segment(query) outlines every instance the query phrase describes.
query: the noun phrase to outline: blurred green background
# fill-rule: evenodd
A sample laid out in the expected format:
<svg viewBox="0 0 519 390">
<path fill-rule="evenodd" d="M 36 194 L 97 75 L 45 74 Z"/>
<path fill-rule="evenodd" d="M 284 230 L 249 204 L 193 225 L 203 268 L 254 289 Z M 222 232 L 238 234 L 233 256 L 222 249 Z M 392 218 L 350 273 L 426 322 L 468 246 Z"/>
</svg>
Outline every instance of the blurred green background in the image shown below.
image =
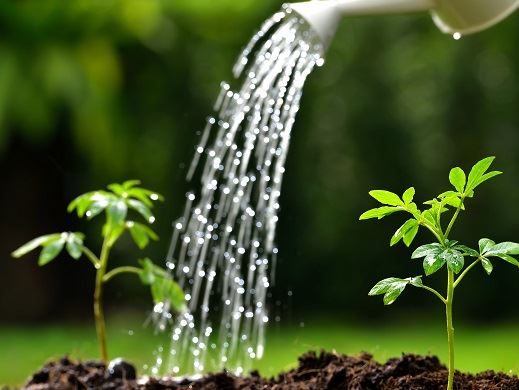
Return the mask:
<svg viewBox="0 0 519 390">
<path fill-rule="evenodd" d="M 439 341 L 442 336 L 442 310 L 434 299 L 419 291 L 404 294 L 394 307 L 384 309 L 380 299 L 367 297 L 367 290 L 382 277 L 420 274 L 420 262 L 412 263 L 405 247 L 389 249 L 389 238 L 401 222 L 397 216 L 377 223 L 356 221 L 361 212 L 375 205 L 366 194 L 372 188 L 386 188 L 401 192 L 411 184 L 417 188 L 417 200 L 425 200 L 447 188 L 448 169 L 457 164 L 465 168 L 486 155 L 498 156 L 494 167 L 506 173 L 481 189 L 452 236 L 473 246 L 482 235 L 499 240 L 519 241 L 519 49 L 519 14 L 488 31 L 456 41 L 438 31 L 426 15 L 351 18 L 344 21 L 328 53 L 326 65 L 311 75 L 292 139 L 281 202 L 282 207 L 277 239 L 280 251 L 271 306 L 272 319 L 279 315 L 282 337 L 273 336 L 269 347 L 276 351 L 297 340 L 319 340 L 300 343 L 300 350 L 322 346 L 355 352 L 381 343 L 369 341 L 404 324 L 420 334 L 419 329 L 435 315 Z M 46 357 L 76 351 L 73 337 L 93 339 L 93 330 L 83 333 L 81 324 L 90 320 L 93 273 L 88 262 L 61 259 L 40 270 L 34 257 L 12 261 L 10 251 L 34 236 L 54 231 L 79 230 L 92 233 L 88 242 L 95 249 L 101 244 L 96 226 L 89 226 L 66 214 L 66 204 L 77 194 L 128 178 L 138 178 L 167 198 L 157 210 L 157 230 L 162 238 L 145 253 L 160 263 L 166 253 L 172 220 L 181 213 L 185 193 L 191 187 L 183 180 L 199 134 L 223 79 L 230 81 L 233 61 L 259 24 L 282 4 L 275 0 L 93 0 L 25 0 L 0 3 L 0 205 L 0 356 L 5 356 L 24 373 L 38 365 L 24 365 L 32 354 L 21 345 L 32 345 Z M 519 318 L 516 296 L 519 273 L 506 263 L 498 264 L 491 278 L 477 268 L 457 291 L 456 317 L 465 323 L 493 330 L 491 335 L 474 337 L 473 344 L 481 343 L 483 338 L 512 339 L 488 355 L 517 356 L 519 342 L 508 324 Z M 129 280 L 120 278 L 107 288 L 108 311 L 133 310 L 128 323 L 143 323 L 150 306 L 147 290 Z M 432 348 L 426 334 L 406 342 L 405 332 L 393 332 L 389 352 L 411 351 L 443 353 L 443 346 Z M 506 365 L 492 359 L 478 365 L 470 348 L 464 370 L 519 368 L 518 358 Z M 114 262 L 129 262 L 141 255 L 128 239 L 114 253 Z M 0 370 L 0 381 L 22 381 L 25 375 Z M 144 361 L 155 347 L 144 341 L 135 359 Z M 49 327 L 64 337 L 48 342 L 45 331 Z M 443 288 L 443 274 L 430 278 L 433 286 Z M 93 356 L 95 348 L 79 350 L 78 356 Z M 315 331 L 299 325 L 313 321 Z M 386 328 L 370 331 L 376 324 L 389 324 Z M 351 337 L 358 343 L 345 345 L 343 340 Z M 429 239 L 425 234 L 418 237 L 418 244 Z M 285 362 L 276 365 L 273 371 L 284 368 Z"/>
</svg>

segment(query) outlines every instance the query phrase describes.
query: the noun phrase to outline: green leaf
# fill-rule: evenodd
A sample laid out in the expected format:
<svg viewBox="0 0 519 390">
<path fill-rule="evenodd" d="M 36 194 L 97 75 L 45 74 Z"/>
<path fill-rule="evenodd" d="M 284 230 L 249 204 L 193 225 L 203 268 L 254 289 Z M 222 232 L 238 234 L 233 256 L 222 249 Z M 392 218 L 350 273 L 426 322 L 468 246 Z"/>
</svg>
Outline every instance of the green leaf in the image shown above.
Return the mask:
<svg viewBox="0 0 519 390">
<path fill-rule="evenodd" d="M 396 231 L 391 239 L 390 244 L 390 246 L 393 246 L 399 242 L 410 229 L 417 225 L 417 221 L 414 219 L 409 219 Z"/>
<path fill-rule="evenodd" d="M 107 188 L 111 190 L 112 192 L 118 196 L 122 196 L 125 194 L 126 190 L 123 186 L 123 185 L 116 183 L 112 183 L 107 186 Z"/>
<path fill-rule="evenodd" d="M 434 226 L 436 226 L 436 219 L 432 209 L 428 210 L 426 210 L 422 212 L 422 217 Z"/>
<path fill-rule="evenodd" d="M 487 238 L 481 238 L 478 243 L 479 247 L 480 253 L 483 254 L 488 250 L 495 245 L 495 242 L 494 241 Z"/>
<path fill-rule="evenodd" d="M 409 187 L 404 193 L 402 197 L 403 200 L 405 204 L 406 205 L 410 204 L 413 200 L 415 193 L 415 188 L 413 187 Z"/>
<path fill-rule="evenodd" d="M 368 295 L 372 296 L 385 294 L 383 300 L 385 305 L 389 305 L 393 303 L 400 295 L 408 284 L 412 284 L 414 286 L 419 287 L 423 286 L 421 279 L 421 277 L 417 277 L 404 279 L 394 278 L 395 277 L 385 279 L 377 283 L 370 291 Z"/>
<path fill-rule="evenodd" d="M 480 179 L 476 181 L 475 186 L 476 187 L 483 183 L 484 182 L 492 178 L 501 174 L 503 173 L 500 171 L 493 171 L 483 175 Z"/>
<path fill-rule="evenodd" d="M 158 237 L 154 231 L 147 226 L 136 222 L 130 221 L 126 224 L 134 241 L 140 249 L 144 249 L 148 244 L 151 239 L 157 242 Z"/>
<path fill-rule="evenodd" d="M 415 249 L 415 250 L 412 254 L 411 259 L 415 259 L 431 255 L 435 256 L 442 252 L 442 246 L 438 243 L 432 243 L 430 244 L 426 244 L 419 247 Z"/>
<path fill-rule="evenodd" d="M 66 249 L 70 256 L 75 259 L 79 259 L 81 257 L 82 253 L 84 235 L 80 233 L 69 233 L 67 238 L 66 241 Z"/>
<path fill-rule="evenodd" d="M 451 170 L 449 174 L 449 179 L 450 183 L 454 186 L 459 193 L 463 193 L 466 182 L 466 176 L 464 172 L 461 168 L 457 167 L 456 167 L 452 169 Z"/>
<path fill-rule="evenodd" d="M 66 237 L 61 237 L 54 240 L 46 243 L 43 249 L 40 254 L 38 263 L 40 266 L 44 266 L 54 259 L 55 259 L 57 255 L 61 252 L 65 244 Z"/>
<path fill-rule="evenodd" d="M 154 302 L 156 304 L 169 302 L 174 309 L 178 312 L 182 312 L 186 310 L 185 298 L 184 294 L 182 290 L 178 284 L 171 279 L 166 277 L 157 277 L 151 285 L 151 291 Z"/>
<path fill-rule="evenodd" d="M 516 255 L 519 254 L 519 245 L 518 243 L 510 242 L 503 242 L 494 245 L 486 250 L 486 255 L 490 256 L 500 254 L 512 255 Z"/>
<path fill-rule="evenodd" d="M 482 256 L 481 263 L 482 265 L 487 274 L 490 275 L 493 270 L 493 266 L 491 262 L 487 258 L 483 257 Z"/>
<path fill-rule="evenodd" d="M 373 190 L 369 192 L 370 197 L 371 196 L 381 203 L 386 205 L 393 206 L 403 206 L 404 204 L 402 200 L 400 199 L 398 195 L 392 192 L 384 190 Z"/>
<path fill-rule="evenodd" d="M 458 197 L 459 196 L 458 192 L 452 191 L 446 191 L 437 196 L 437 198 L 442 199 L 448 197 L 454 196 Z"/>
<path fill-rule="evenodd" d="M 404 234 L 403 241 L 408 248 L 418 233 L 419 227 L 418 223 L 415 224 L 415 225 Z"/>
<path fill-rule="evenodd" d="M 440 269 L 442 268 L 446 261 L 445 258 L 442 257 L 438 255 L 427 255 L 424 259 L 423 263 L 423 267 L 426 274 L 426 276 L 428 276 L 436 272 Z"/>
<path fill-rule="evenodd" d="M 130 180 L 126 180 L 126 181 L 122 183 L 122 187 L 127 191 L 136 186 L 141 184 L 141 181 L 139 180 L 132 179 Z"/>
<path fill-rule="evenodd" d="M 399 207 L 394 207 L 384 206 L 378 208 L 372 209 L 365 212 L 359 217 L 359 220 L 364 220 L 373 218 L 377 218 L 380 219 L 393 213 L 399 211 L 403 211 L 403 209 Z"/>
<path fill-rule="evenodd" d="M 56 234 L 51 234 L 38 237 L 28 242 L 17 249 L 10 254 L 15 258 L 19 258 L 30 252 L 40 246 L 44 245 L 61 237 L 61 233 L 54 233 Z"/>
<path fill-rule="evenodd" d="M 473 257 L 479 257 L 479 252 L 471 248 L 464 245 L 457 245 L 452 248 L 461 252 L 465 257 L 465 255 Z"/>
<path fill-rule="evenodd" d="M 128 205 L 133 209 L 143 216 L 144 219 L 149 223 L 153 223 L 154 221 L 154 217 L 149 207 L 144 203 L 138 200 L 130 199 L 128 201 Z"/>
<path fill-rule="evenodd" d="M 495 157 L 491 156 L 483 159 L 476 163 L 472 168 L 469 174 L 466 187 L 466 192 L 474 190 L 478 185 L 482 183 L 483 176 L 491 165 L 495 158 Z"/>
<path fill-rule="evenodd" d="M 511 264 L 519 267 L 519 261 L 517 260 L 513 257 L 509 255 L 500 253 L 501 254 L 498 254 L 492 255 L 498 257 L 510 263 Z"/>
<path fill-rule="evenodd" d="M 125 202 L 121 200 L 116 200 L 118 201 L 113 202 L 108 206 L 107 211 L 109 224 L 112 225 L 112 229 L 116 228 L 115 227 L 123 225 L 125 219 L 127 214 L 127 206 Z"/>
<path fill-rule="evenodd" d="M 460 198 L 457 196 L 448 196 L 444 198 L 443 199 L 443 203 L 447 205 L 449 205 L 455 208 L 461 208 L 461 210 L 465 210 L 464 204 L 462 203 Z"/>
<path fill-rule="evenodd" d="M 461 271 L 464 265 L 464 258 L 461 252 L 451 248 L 445 250 L 439 254 L 439 257 L 445 260 L 447 263 L 448 268 L 457 274 Z"/>
</svg>

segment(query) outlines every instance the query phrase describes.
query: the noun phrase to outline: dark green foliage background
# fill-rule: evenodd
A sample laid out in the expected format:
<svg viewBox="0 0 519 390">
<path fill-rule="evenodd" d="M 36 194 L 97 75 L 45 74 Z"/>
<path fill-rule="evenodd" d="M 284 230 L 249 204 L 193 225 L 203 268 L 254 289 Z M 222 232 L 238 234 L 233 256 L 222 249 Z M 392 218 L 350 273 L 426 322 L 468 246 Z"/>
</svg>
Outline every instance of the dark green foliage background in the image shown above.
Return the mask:
<svg viewBox="0 0 519 390">
<path fill-rule="evenodd" d="M 171 221 L 180 214 L 188 186 L 183 179 L 199 132 L 216 96 L 221 80 L 231 78 L 231 64 L 260 22 L 281 6 L 278 0 L 232 0 L 94 1 L 29 0 L 21 2 L 3 2 L 0 6 L 0 170 L 1 174 L 0 265 L 0 320 L 12 322 L 88 317 L 94 275 L 88 262 L 63 259 L 39 270 L 34 259 L 11 260 L 8 253 L 33 236 L 60 230 L 80 230 L 90 233 L 89 246 L 99 246 L 98 226 L 88 226 L 65 213 L 66 205 L 76 194 L 133 177 L 165 195 L 167 201 L 157 209 L 157 227 L 162 240 L 145 253 L 159 263 L 166 254 Z M 407 292 L 391 310 L 384 309 L 378 299 L 366 297 L 370 287 L 383 277 L 419 275 L 421 262 L 412 262 L 406 248 L 389 249 L 389 237 L 402 222 L 393 218 L 377 223 L 356 221 L 363 211 L 376 205 L 367 195 L 369 189 L 385 188 L 400 192 L 414 184 L 420 202 L 448 188 L 448 170 L 455 164 L 467 168 L 484 156 L 497 155 L 495 167 L 506 174 L 481 187 L 477 199 L 467 201 L 468 210 L 451 236 L 473 246 L 482 235 L 499 241 L 519 239 L 519 14 L 486 32 L 456 41 L 438 32 L 427 15 L 354 18 L 344 20 L 327 57 L 327 64 L 311 76 L 293 136 L 282 197 L 278 241 L 281 255 L 277 267 L 272 311 L 297 321 L 317 313 L 353 319 L 391 317 L 411 309 L 418 313 L 441 310 L 432 297 L 420 291 Z M 498 264 L 491 279 L 480 268 L 465 280 L 457 295 L 457 313 L 467 318 L 488 320 L 519 315 L 516 302 L 519 271 L 506 264 Z M 109 288 L 108 298 L 112 305 L 149 309 L 148 293 L 136 283 L 121 279 Z M 140 255 L 128 238 L 114 254 L 121 262 L 128 263 Z M 431 284 L 443 290 L 444 274 L 433 276 Z M 415 244 L 428 242 L 422 231 Z"/>
</svg>

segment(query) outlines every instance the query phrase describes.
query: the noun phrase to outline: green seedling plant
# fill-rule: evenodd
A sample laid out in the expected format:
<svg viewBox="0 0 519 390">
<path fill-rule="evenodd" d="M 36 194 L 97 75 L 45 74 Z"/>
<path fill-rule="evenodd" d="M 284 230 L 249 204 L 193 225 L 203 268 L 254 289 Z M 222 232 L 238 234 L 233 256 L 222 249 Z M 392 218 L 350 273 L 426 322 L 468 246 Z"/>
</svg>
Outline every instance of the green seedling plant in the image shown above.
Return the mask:
<svg viewBox="0 0 519 390">
<path fill-rule="evenodd" d="M 107 186 L 108 190 L 101 190 L 89 192 L 75 198 L 68 206 L 68 212 L 75 212 L 79 218 L 90 220 L 99 215 L 105 215 L 105 220 L 102 229 L 103 242 L 98 256 L 84 244 L 85 234 L 78 232 L 64 232 L 45 235 L 31 240 L 13 252 L 12 257 L 19 258 L 41 246 L 38 264 L 44 266 L 53 260 L 65 249 L 72 259 L 79 259 L 83 256 L 92 263 L 96 271 L 93 305 L 96 330 L 100 349 L 101 359 L 105 364 L 108 360 L 107 343 L 103 304 L 103 286 L 114 277 L 121 274 L 136 274 L 142 283 L 149 286 L 155 304 L 169 304 L 174 310 L 181 312 L 185 310 L 185 301 L 183 291 L 171 278 L 168 272 L 147 258 L 138 261 L 140 266 L 122 266 L 108 270 L 109 257 L 112 249 L 124 232 L 128 231 L 138 248 L 142 250 L 153 240 L 158 240 L 156 233 L 149 227 L 155 220 L 151 210 L 155 201 L 163 200 L 162 195 L 138 186 L 140 182 L 136 180 L 130 180 L 120 184 L 111 184 Z M 143 223 L 133 219 L 132 214 L 140 220 L 144 219 Z"/>
<path fill-rule="evenodd" d="M 497 243 L 487 238 L 480 238 L 478 248 L 474 249 L 450 238 L 453 227 L 461 212 L 465 211 L 467 199 L 473 198 L 475 189 L 484 182 L 503 173 L 498 171 L 488 171 L 495 157 L 487 157 L 476 163 L 467 176 L 461 168 L 455 167 L 449 172 L 449 180 L 453 188 L 424 203 L 428 208 L 422 211 L 413 201 L 416 190 L 412 187 L 406 190 L 401 197 L 391 191 L 379 190 L 370 191 L 369 194 L 384 206 L 366 211 L 360 216 L 360 220 L 376 218 L 380 219 L 397 212 L 409 213 L 411 217 L 400 226 L 391 238 L 389 245 L 393 246 L 402 241 L 409 248 L 421 227 L 427 229 L 434 237 L 436 242 L 420 246 L 411 255 L 411 259 L 423 259 L 423 268 L 426 276 L 434 274 L 446 265 L 447 275 L 447 287 L 445 296 L 436 290 L 424 284 L 420 275 L 403 279 L 391 277 L 378 282 L 370 291 L 369 295 L 384 295 L 383 299 L 384 305 L 390 305 L 396 300 L 408 285 L 426 290 L 433 294 L 445 305 L 448 342 L 448 390 L 453 390 L 455 353 L 454 346 L 453 303 L 455 290 L 466 276 L 478 263 L 489 276 L 493 269 L 492 259 L 501 259 L 519 268 L 519 262 L 512 255 L 519 255 L 519 244 L 512 242 Z M 450 216 L 446 227 L 442 220 L 446 215 Z M 471 260 L 465 268 L 466 258 Z"/>
</svg>

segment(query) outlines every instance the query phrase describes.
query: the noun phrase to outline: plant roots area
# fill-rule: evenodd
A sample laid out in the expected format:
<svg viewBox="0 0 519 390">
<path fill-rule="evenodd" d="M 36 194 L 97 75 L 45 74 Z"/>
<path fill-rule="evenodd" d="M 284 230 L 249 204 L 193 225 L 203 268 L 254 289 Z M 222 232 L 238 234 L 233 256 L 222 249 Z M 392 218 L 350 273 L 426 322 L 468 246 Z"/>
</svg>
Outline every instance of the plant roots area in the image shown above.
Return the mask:
<svg viewBox="0 0 519 390">
<path fill-rule="evenodd" d="M 178 381 L 170 378 L 157 379 L 144 377 L 137 380 L 135 370 L 130 364 L 121 361 L 116 365 L 105 366 L 97 362 L 73 362 L 66 358 L 46 364 L 39 372 L 34 374 L 24 389 L 33 390 L 104 389 L 128 389 L 149 390 L 172 389 L 223 389 L 227 390 L 238 389 L 326 389 L 385 390 L 393 389 L 436 390 L 445 389 L 447 384 L 447 369 L 436 357 L 424 357 L 413 355 L 407 355 L 389 360 L 384 364 L 377 363 L 369 353 L 354 357 L 324 352 L 318 353 L 310 352 L 300 357 L 298 367 L 275 378 L 263 378 L 256 372 L 252 372 L 249 376 L 239 377 L 226 372 L 211 374 L 199 379 Z M 519 390 L 519 377 L 491 371 L 487 371 L 475 375 L 455 372 L 455 390 L 494 389 L 506 390 L 510 389 Z"/>
</svg>

